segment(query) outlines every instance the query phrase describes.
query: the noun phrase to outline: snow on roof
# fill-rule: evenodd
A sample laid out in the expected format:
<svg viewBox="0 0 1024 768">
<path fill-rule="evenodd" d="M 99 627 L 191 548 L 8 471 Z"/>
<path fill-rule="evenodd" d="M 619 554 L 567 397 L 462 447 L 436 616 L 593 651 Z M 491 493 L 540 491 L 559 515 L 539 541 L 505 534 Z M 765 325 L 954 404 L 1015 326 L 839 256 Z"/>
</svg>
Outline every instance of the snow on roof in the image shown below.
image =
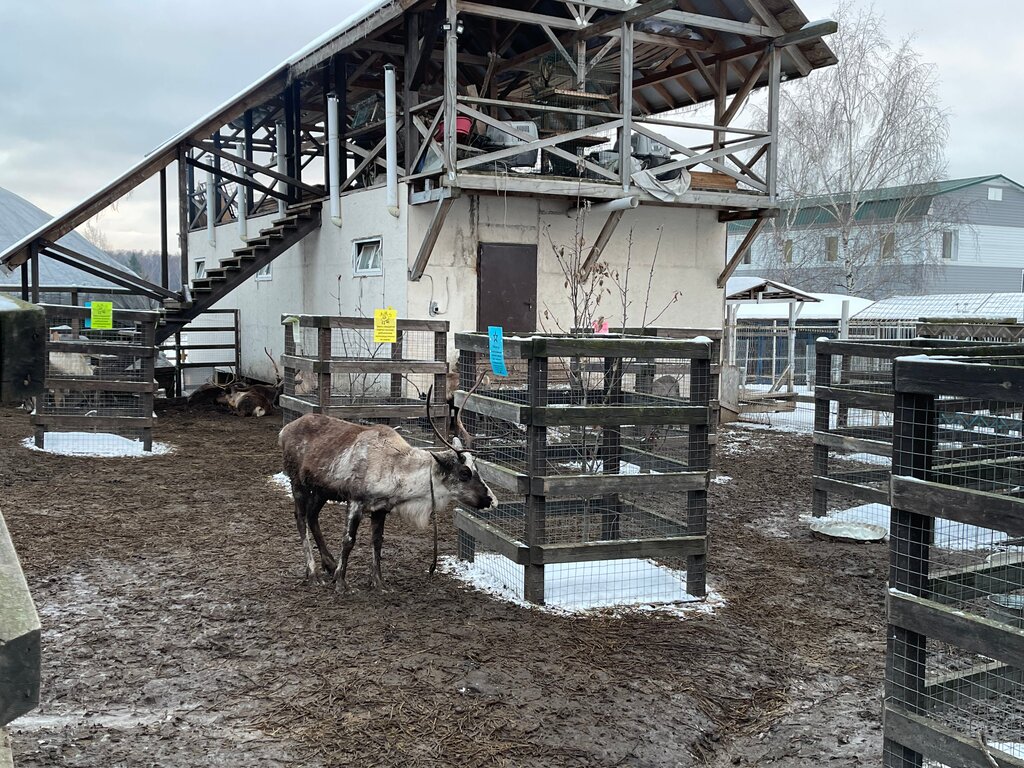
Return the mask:
<svg viewBox="0 0 1024 768">
<path fill-rule="evenodd" d="M 774 280 L 753 276 L 740 276 L 728 278 L 726 289 L 726 300 L 733 303 L 748 302 L 762 303 L 767 302 L 814 302 L 819 301 L 810 294 L 792 286 Z"/>
<path fill-rule="evenodd" d="M 845 300 L 850 302 L 850 318 L 872 305 L 872 300 L 840 294 L 822 293 L 809 293 L 816 301 L 812 303 L 803 303 L 798 306 L 799 313 L 798 319 L 802 321 L 811 320 L 840 320 L 842 316 L 842 305 Z M 737 309 L 737 318 L 743 320 L 788 320 L 789 302 L 783 303 L 739 303 Z"/>
<path fill-rule="evenodd" d="M 852 318 L 858 321 L 899 320 L 916 321 L 922 318 L 971 318 L 997 320 L 1012 318 L 1018 322 L 1024 322 L 1024 293 L 979 293 L 975 294 L 944 294 L 917 296 L 896 296 L 881 300 L 859 312 Z"/>
</svg>

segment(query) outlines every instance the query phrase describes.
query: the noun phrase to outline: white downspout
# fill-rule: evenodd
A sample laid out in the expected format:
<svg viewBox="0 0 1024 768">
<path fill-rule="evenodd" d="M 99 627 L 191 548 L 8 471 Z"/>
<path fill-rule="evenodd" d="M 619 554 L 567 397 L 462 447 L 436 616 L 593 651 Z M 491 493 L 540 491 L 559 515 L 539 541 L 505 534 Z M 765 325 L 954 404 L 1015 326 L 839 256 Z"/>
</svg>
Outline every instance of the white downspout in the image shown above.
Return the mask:
<svg viewBox="0 0 1024 768">
<path fill-rule="evenodd" d="M 328 96 L 327 105 L 328 149 L 329 175 L 329 198 L 330 216 L 332 223 L 339 227 L 342 225 L 340 201 L 341 163 L 338 117 L 338 97 L 333 93 Z"/>
<path fill-rule="evenodd" d="M 286 127 L 283 120 L 278 120 L 275 127 L 276 149 L 276 171 L 282 175 L 287 175 L 287 146 Z M 286 203 L 283 199 L 278 199 L 278 216 L 283 217 L 286 212 Z M 281 193 L 286 194 L 287 190 L 286 183 L 282 181 L 277 181 L 275 185 L 276 190 Z"/>
<path fill-rule="evenodd" d="M 395 69 L 393 65 L 387 65 L 384 72 L 385 92 L 386 148 L 387 211 L 394 217 L 399 217 L 397 158 L 397 105 Z"/>
<path fill-rule="evenodd" d="M 597 214 L 628 210 L 637 208 L 639 204 L 639 196 L 626 196 L 602 203 L 593 204 L 587 209 L 589 213 Z M 571 218 L 579 214 L 580 208 L 576 207 L 571 207 L 567 209 L 566 215 Z"/>
</svg>

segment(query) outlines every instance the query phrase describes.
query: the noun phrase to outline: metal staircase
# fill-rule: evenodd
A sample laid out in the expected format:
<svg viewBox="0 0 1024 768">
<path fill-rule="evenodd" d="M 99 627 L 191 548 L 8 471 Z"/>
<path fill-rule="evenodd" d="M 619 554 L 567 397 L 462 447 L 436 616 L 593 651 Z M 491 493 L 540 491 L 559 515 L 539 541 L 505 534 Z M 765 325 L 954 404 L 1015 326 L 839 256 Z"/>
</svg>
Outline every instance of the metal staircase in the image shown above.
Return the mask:
<svg viewBox="0 0 1024 768">
<path fill-rule="evenodd" d="M 272 221 L 271 226 L 261 230 L 258 237 L 248 240 L 245 245 L 234 250 L 231 256 L 221 261 L 219 266 L 206 269 L 204 277 L 193 279 L 191 286 L 191 301 L 164 300 L 165 322 L 157 328 L 157 344 L 169 338 L 202 313 L 206 311 L 249 278 L 320 226 L 321 222 L 321 201 L 311 201 L 288 207 L 283 217 Z"/>
</svg>

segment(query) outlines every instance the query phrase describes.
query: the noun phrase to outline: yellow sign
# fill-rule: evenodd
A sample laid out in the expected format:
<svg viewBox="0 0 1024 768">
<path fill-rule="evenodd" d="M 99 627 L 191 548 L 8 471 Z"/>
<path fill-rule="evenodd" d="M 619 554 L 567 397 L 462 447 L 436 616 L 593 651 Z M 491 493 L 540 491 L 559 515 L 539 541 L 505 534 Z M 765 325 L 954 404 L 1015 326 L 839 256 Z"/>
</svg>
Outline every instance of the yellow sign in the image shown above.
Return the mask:
<svg viewBox="0 0 1024 768">
<path fill-rule="evenodd" d="M 374 343 L 397 343 L 397 311 L 390 307 L 386 309 L 374 309 L 374 330 L 373 339 Z"/>
<path fill-rule="evenodd" d="M 90 327 L 95 330 L 108 330 L 113 328 L 113 303 L 109 302 L 91 301 L 91 308 Z"/>
</svg>

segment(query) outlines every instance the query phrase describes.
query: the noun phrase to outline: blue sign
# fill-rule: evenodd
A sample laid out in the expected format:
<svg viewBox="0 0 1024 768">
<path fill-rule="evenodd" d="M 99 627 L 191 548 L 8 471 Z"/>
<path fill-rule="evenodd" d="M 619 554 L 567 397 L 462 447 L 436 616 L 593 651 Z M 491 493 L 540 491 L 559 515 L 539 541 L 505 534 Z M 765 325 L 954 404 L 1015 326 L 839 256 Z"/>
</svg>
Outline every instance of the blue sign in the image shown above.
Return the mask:
<svg viewBox="0 0 1024 768">
<path fill-rule="evenodd" d="M 489 326 L 488 329 L 490 362 L 492 370 L 496 375 L 504 377 L 508 375 L 504 357 L 503 340 L 503 330 L 501 326 Z"/>
</svg>

